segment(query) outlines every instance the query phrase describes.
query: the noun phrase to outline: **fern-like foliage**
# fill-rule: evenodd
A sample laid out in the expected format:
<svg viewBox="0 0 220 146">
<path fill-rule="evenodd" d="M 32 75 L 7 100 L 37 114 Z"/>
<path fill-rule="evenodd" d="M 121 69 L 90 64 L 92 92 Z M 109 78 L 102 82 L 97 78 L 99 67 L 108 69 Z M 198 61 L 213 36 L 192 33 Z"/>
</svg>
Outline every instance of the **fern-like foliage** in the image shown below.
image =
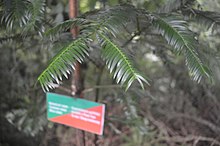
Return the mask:
<svg viewBox="0 0 220 146">
<path fill-rule="evenodd" d="M 84 58 L 89 55 L 87 44 L 90 42 L 87 40 L 98 41 L 102 48 L 102 56 L 106 63 L 110 71 L 110 72 L 114 72 L 114 77 L 117 83 L 121 83 L 121 85 L 126 86 L 126 90 L 130 87 L 132 83 L 136 80 L 139 82 L 142 88 L 144 87 L 143 82 L 148 83 L 148 81 L 141 76 L 134 68 L 125 53 L 123 53 L 119 47 L 114 43 L 110 40 L 109 36 L 116 36 L 119 28 L 130 21 L 132 17 L 135 13 L 134 8 L 130 6 L 116 6 L 118 7 L 108 9 L 107 11 L 99 11 L 96 17 L 91 16 L 87 16 L 87 19 L 83 18 L 78 18 L 66 21 L 56 26 L 50 30 L 46 32 L 46 35 L 53 36 L 60 32 L 65 31 L 70 28 L 78 26 L 80 31 L 79 38 L 72 41 L 69 45 L 65 47 L 54 57 L 49 65 L 45 71 L 39 76 L 38 80 L 45 91 L 49 91 L 49 88 L 55 88 L 53 83 L 55 80 L 58 84 L 62 79 L 62 75 L 65 75 L 67 78 L 67 73 L 69 73 L 72 67 L 74 70 L 74 63 L 79 62 L 83 62 Z M 96 35 L 97 40 L 92 36 Z"/>
<path fill-rule="evenodd" d="M 61 51 L 52 59 L 50 64 L 48 66 L 41 74 L 38 78 L 38 80 L 40 83 L 44 91 L 49 91 L 49 88 L 54 88 L 54 86 L 53 82 L 55 81 L 59 84 L 62 79 L 63 74 L 67 79 L 68 77 L 67 73 L 68 75 L 74 68 L 74 64 L 77 62 L 83 62 L 85 57 L 88 56 L 88 47 L 86 44 L 87 40 L 82 38 L 79 38 L 74 41 L 70 43 L 61 49 Z"/>
<path fill-rule="evenodd" d="M 61 32 L 77 26 L 80 32 L 78 38 L 62 49 L 53 59 L 45 71 L 40 75 L 38 79 L 45 91 L 50 89 L 48 88 L 54 88 L 53 83 L 55 80 L 58 84 L 62 79 L 62 75 L 68 76 L 67 75 L 76 62 L 83 62 L 85 57 L 89 55 L 88 48 L 90 41 L 99 41 L 101 48 L 101 53 L 102 57 L 106 62 L 108 68 L 113 75 L 114 79 L 123 86 L 125 86 L 127 90 L 136 79 L 143 89 L 145 83 L 149 83 L 133 66 L 131 62 L 118 45 L 113 42 L 112 36 L 116 37 L 121 31 L 121 26 L 131 22 L 138 16 L 147 16 L 140 18 L 145 18 L 146 23 L 152 22 L 153 25 L 172 47 L 174 52 L 177 54 L 183 54 L 185 57 L 185 61 L 191 76 L 195 81 L 199 82 L 204 75 L 211 79 L 211 72 L 204 64 L 198 54 L 196 49 L 198 48 L 198 42 L 195 38 L 195 35 L 188 28 L 187 21 L 176 15 L 170 16 L 166 16 L 151 14 L 144 10 L 136 9 L 133 6 L 127 5 L 122 6 L 118 6 L 102 11 L 95 11 L 95 15 L 90 15 L 66 21 L 56 26 L 47 32 L 46 35 L 53 36 Z M 187 4 L 188 0 L 185 1 Z"/>
<path fill-rule="evenodd" d="M 30 30 L 36 30 L 40 32 L 43 32 L 42 22 L 45 6 L 45 0 L 31 0 L 33 1 L 27 0 L 2 0 L 4 1 L 0 2 L 1 9 L 0 13 L 1 19 L 1 24 L 7 25 L 6 26 L 7 28 L 12 30 L 12 29 L 16 27 L 20 27 L 24 33 Z"/>
<path fill-rule="evenodd" d="M 33 29 L 39 31 L 37 32 L 43 33 L 44 31 L 43 25 L 41 24 L 42 22 L 45 10 L 45 0 L 33 0 L 35 1 L 31 1 L 31 5 L 28 8 L 29 16 L 27 24 L 26 23 L 24 31 L 28 31 Z"/>
<path fill-rule="evenodd" d="M 1 20 L 1 23 L 5 23 L 7 27 L 12 29 L 16 23 L 17 26 L 17 24 L 21 27 L 22 27 L 27 24 L 27 23 L 29 19 L 28 7 L 32 6 L 31 5 L 30 1 L 26 0 L 4 0 L 1 4 L 3 9 L 2 13 L 3 13 Z"/>
<path fill-rule="evenodd" d="M 100 29 L 101 28 L 106 34 L 110 34 L 115 37 L 116 37 L 116 35 L 120 33 L 120 30 L 122 30 L 121 26 L 125 25 L 130 22 L 134 21 L 137 14 L 137 11 L 133 6 L 124 4 L 125 5 L 120 5 L 109 9 L 104 11 L 99 11 L 101 12 L 96 15 L 96 21 Z"/>
<path fill-rule="evenodd" d="M 183 12 L 186 16 L 187 15 L 194 20 L 196 20 L 197 23 L 203 26 L 206 26 L 204 27 L 208 29 L 210 28 L 214 29 L 213 30 L 217 28 L 217 27 L 220 28 L 220 13 L 216 12 L 206 11 L 202 11 L 194 9 L 189 9 L 191 10 L 183 10 Z"/>
<path fill-rule="evenodd" d="M 136 80 L 140 83 L 141 87 L 144 88 L 143 82 L 149 84 L 147 80 L 140 75 L 134 68 L 131 62 L 127 57 L 116 44 L 115 44 L 108 38 L 104 35 L 100 33 L 99 32 L 98 36 L 100 43 L 102 47 L 102 56 L 106 62 L 107 66 L 110 71 L 110 73 L 114 72 L 113 78 L 115 78 L 117 83 L 119 83 L 122 85 L 126 85 L 126 90 L 130 87 L 133 81 Z"/>
<path fill-rule="evenodd" d="M 157 28 L 158 32 L 165 38 L 168 43 L 168 44 L 172 46 L 174 51 L 178 54 L 184 54 L 187 67 L 188 67 L 190 74 L 193 79 L 198 82 L 200 81 L 203 75 L 208 76 L 206 77 L 211 78 L 211 73 L 209 69 L 203 64 L 196 50 L 197 48 L 198 50 L 198 42 L 195 38 L 195 35 L 188 29 L 187 22 L 180 18 L 176 16 L 170 17 L 163 17 L 155 16 L 153 21 L 153 25 Z"/>
<path fill-rule="evenodd" d="M 66 31 L 71 28 L 77 27 L 77 25 L 80 29 L 80 34 L 87 34 L 95 31 L 101 29 L 107 33 L 105 34 L 112 34 L 114 37 L 119 31 L 120 27 L 132 20 L 133 16 L 135 16 L 136 15 L 134 7 L 129 5 L 121 5 L 108 9 L 104 11 L 100 10 L 101 11 L 96 10 L 95 13 L 88 13 L 88 15 L 85 14 L 81 17 L 65 21 L 64 22 L 57 25 L 45 33 L 46 36 L 51 36 L 51 37 L 55 36 L 60 33 Z"/>
</svg>

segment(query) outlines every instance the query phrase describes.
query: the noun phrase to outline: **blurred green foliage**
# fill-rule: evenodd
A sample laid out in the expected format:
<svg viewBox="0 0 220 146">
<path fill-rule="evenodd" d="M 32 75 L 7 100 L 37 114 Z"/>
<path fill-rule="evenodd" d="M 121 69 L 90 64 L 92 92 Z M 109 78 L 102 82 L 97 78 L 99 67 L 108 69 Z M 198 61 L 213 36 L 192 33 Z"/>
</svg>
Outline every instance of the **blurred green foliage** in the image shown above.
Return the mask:
<svg viewBox="0 0 220 146">
<path fill-rule="evenodd" d="M 129 146 L 136 145 L 145 146 L 194 145 L 203 146 L 220 141 L 219 136 L 219 125 L 220 119 L 219 115 L 220 109 L 219 89 L 220 85 L 220 27 L 214 29 L 205 27 L 202 22 L 200 26 L 194 21 L 189 21 L 190 29 L 197 34 L 199 43 L 202 45 L 199 50 L 203 60 L 209 65 L 213 73 L 215 85 L 203 80 L 200 85 L 190 80 L 184 64 L 184 60 L 182 56 L 175 57 L 164 42 L 163 38 L 154 37 L 158 35 L 154 33 L 148 34 L 152 28 L 144 29 L 141 34 L 131 40 L 123 49 L 132 59 L 137 67 L 145 74 L 151 77 L 151 85 L 144 90 L 140 90 L 139 85 L 135 83 L 126 94 L 111 78 L 98 54 L 94 53 L 86 61 L 87 66 L 84 70 L 85 74 L 85 98 L 95 101 L 95 96 L 99 96 L 99 102 L 105 102 L 108 108 L 105 125 L 105 133 L 104 137 L 98 137 L 100 145 L 120 145 Z M 44 9 L 43 13 L 35 13 L 37 21 L 26 22 L 21 22 L 22 26 L 16 21 L 12 26 L 2 21 L 0 27 L 0 49 L 1 101 L 0 105 L 1 119 L 5 119 L 19 131 L 21 135 L 25 134 L 35 138 L 39 142 L 34 145 L 62 145 L 74 143 L 73 135 L 75 134 L 73 130 L 64 126 L 48 122 L 46 118 L 45 95 L 37 82 L 37 78 L 41 72 L 45 69 L 49 61 L 59 50 L 61 44 L 57 42 L 51 42 L 48 38 L 42 37 L 42 33 L 52 27 L 68 19 L 68 0 L 46 0 L 45 5 L 41 5 Z M 119 3 L 129 2 L 138 8 L 142 8 L 155 13 L 170 11 L 173 7 L 174 14 L 181 12 L 175 8 L 181 3 L 177 0 L 109 0 L 104 3 L 100 0 L 80 0 L 79 6 L 80 14 L 84 14 L 85 12 L 94 13 L 96 9 L 114 6 Z M 196 4 L 191 8 L 196 10 L 214 11 L 219 16 L 220 2 L 216 0 L 211 1 L 197 0 Z M 133 31 L 135 26 L 129 26 L 126 31 L 121 33 L 115 41 L 121 45 L 125 44 L 135 32 Z M 68 31 L 61 35 L 58 41 L 65 44 L 67 39 L 72 40 Z M 14 0 L 0 1 L 0 17 L 3 18 L 3 8 L 2 3 L 10 4 Z M 63 80 L 63 87 L 69 90 L 70 80 Z M 6 141 L 1 138 L 0 145 L 10 145 L 10 141 Z M 51 91 L 65 94 L 69 94 L 60 88 Z M 87 134 L 88 139 L 94 139 L 91 135 Z M 12 135 L 16 133 L 11 132 L 3 135 Z M 94 50 L 99 50 L 94 43 Z M 37 4 L 32 0 L 30 0 L 31 4 Z M 23 16 L 15 15 L 16 19 Z M 1 127 L 6 126 L 1 121 Z M 29 27 L 25 28 L 26 24 L 30 24 Z M 102 80 L 97 85 L 98 79 Z M 29 13 L 29 8 L 25 13 Z M 25 10 L 26 6 L 21 8 Z"/>
</svg>

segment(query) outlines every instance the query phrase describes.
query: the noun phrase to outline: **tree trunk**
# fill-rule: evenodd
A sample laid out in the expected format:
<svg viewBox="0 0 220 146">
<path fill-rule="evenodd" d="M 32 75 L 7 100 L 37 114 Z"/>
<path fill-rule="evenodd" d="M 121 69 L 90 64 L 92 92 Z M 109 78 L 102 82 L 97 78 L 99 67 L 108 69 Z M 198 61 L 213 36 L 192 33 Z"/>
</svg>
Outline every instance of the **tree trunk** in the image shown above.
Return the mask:
<svg viewBox="0 0 220 146">
<path fill-rule="evenodd" d="M 81 66 L 78 62 L 77 64 L 76 62 L 75 69 L 72 80 L 71 85 L 72 95 L 75 96 L 82 98 L 83 98 L 82 91 L 84 88 L 84 82 L 81 71 Z M 69 18 L 75 18 L 77 17 L 78 9 L 77 11 L 78 5 L 78 4 L 77 0 L 69 0 Z M 77 144 L 77 146 L 85 146 L 85 132 L 80 130 L 76 130 Z M 73 38 L 76 38 L 78 34 L 78 28 L 76 27 L 70 30 L 72 34 Z"/>
</svg>

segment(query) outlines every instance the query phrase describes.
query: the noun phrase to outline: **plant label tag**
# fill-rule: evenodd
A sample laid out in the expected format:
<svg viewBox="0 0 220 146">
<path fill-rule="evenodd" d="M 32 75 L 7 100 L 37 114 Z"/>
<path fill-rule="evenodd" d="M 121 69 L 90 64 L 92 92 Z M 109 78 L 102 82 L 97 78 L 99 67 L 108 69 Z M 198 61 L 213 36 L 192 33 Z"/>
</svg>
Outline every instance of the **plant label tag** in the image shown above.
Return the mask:
<svg viewBox="0 0 220 146">
<path fill-rule="evenodd" d="M 103 133 L 104 122 L 105 106 L 104 104 L 94 102 L 83 99 L 66 96 L 53 93 L 47 93 L 47 116 L 50 121 L 62 124 L 76 128 L 90 132 L 95 134 L 102 135 Z"/>
</svg>

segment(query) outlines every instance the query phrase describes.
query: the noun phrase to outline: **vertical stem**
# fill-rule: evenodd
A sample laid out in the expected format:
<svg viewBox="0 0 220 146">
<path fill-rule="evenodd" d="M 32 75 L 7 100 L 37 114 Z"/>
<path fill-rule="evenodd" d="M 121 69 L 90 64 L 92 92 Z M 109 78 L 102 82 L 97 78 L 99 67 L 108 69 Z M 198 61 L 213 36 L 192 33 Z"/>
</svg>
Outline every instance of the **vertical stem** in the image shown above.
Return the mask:
<svg viewBox="0 0 220 146">
<path fill-rule="evenodd" d="M 69 0 L 69 18 L 71 19 L 72 18 L 76 18 L 78 13 L 78 9 L 76 8 L 78 8 L 78 4 L 77 0 Z M 74 28 L 70 30 L 74 38 L 78 35 L 78 31 L 77 28 Z"/>
<path fill-rule="evenodd" d="M 96 86 L 99 86 L 101 82 L 102 72 L 103 74 L 103 69 L 102 67 L 97 77 L 96 84 Z M 98 87 L 95 91 L 95 102 L 98 102 L 100 93 L 100 89 Z M 99 145 L 97 143 L 98 139 L 98 135 L 95 135 L 94 141 L 94 145 L 97 146 Z"/>
<path fill-rule="evenodd" d="M 100 84 L 103 71 L 103 68 L 101 68 L 98 75 L 96 82 L 96 86 L 99 86 Z M 99 88 L 96 88 L 95 93 L 95 102 L 98 102 L 99 98 L 100 90 Z"/>
<path fill-rule="evenodd" d="M 75 68 L 75 69 L 72 80 L 71 85 L 72 95 L 74 95 L 74 94 L 79 97 L 83 98 L 83 96 L 81 95 L 83 88 L 83 82 L 81 74 L 81 67 L 79 63 L 76 63 Z M 69 0 L 69 18 L 76 18 L 78 14 L 78 9 L 77 11 L 78 5 L 78 1 L 76 0 Z M 85 140 L 85 132 L 80 130 L 76 130 L 76 132 L 77 146 L 84 146 L 86 145 Z M 76 38 L 78 34 L 78 28 L 76 27 L 70 30 L 70 31 L 72 34 L 73 38 Z"/>
</svg>

